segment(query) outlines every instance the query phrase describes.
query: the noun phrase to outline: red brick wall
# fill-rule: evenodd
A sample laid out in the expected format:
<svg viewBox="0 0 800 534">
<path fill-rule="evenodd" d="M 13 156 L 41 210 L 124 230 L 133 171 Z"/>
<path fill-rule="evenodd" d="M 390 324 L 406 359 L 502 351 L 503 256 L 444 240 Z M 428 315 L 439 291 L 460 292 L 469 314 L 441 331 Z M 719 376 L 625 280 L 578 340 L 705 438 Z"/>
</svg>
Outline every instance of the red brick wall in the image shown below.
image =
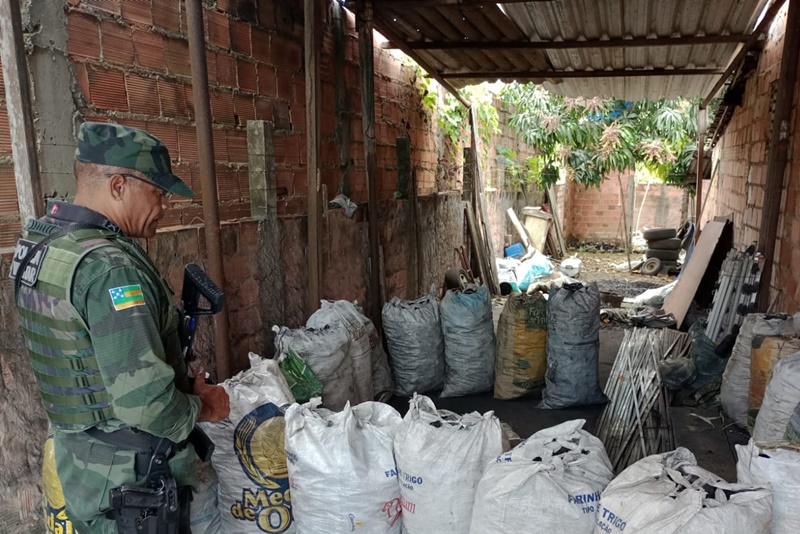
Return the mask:
<svg viewBox="0 0 800 534">
<path fill-rule="evenodd" d="M 620 242 L 622 238 L 622 211 L 620 201 L 619 183 L 616 174 L 611 174 L 599 188 L 575 185 L 571 197 L 562 209 L 567 235 L 577 242 L 592 241 Z M 681 204 L 683 193 L 681 188 L 660 184 L 637 184 L 635 190 L 636 194 L 633 213 L 628 213 L 629 223 L 634 231 L 646 228 L 663 227 L 678 227 L 681 223 Z M 622 175 L 622 184 L 625 196 L 625 207 L 629 207 L 628 192 L 630 173 Z"/>
<path fill-rule="evenodd" d="M 771 125 L 771 101 L 780 74 L 787 5 L 772 24 L 756 70 L 747 81 L 743 104 L 738 108 L 714 152 L 715 159 L 720 161 L 719 177 L 710 198 L 713 203 L 707 211 L 708 218 L 733 214 L 735 243 L 739 246 L 746 246 L 758 239 L 761 221 L 768 164 L 768 148 Z M 800 261 L 800 159 L 796 155 L 795 140 L 800 124 L 796 106 L 800 95 L 800 85 L 795 100 L 793 118 L 789 124 L 790 143 L 789 160 L 785 177 L 772 286 L 771 302 L 779 297 L 778 307 L 790 312 L 800 310 L 800 271 L 796 268 Z"/>
<path fill-rule="evenodd" d="M 13 246 L 15 239 L 15 234 L 19 231 L 18 206 L 17 195 L 13 163 L 8 115 L 5 97 L 5 89 L 2 67 L 0 63 L 0 249 Z"/>
</svg>

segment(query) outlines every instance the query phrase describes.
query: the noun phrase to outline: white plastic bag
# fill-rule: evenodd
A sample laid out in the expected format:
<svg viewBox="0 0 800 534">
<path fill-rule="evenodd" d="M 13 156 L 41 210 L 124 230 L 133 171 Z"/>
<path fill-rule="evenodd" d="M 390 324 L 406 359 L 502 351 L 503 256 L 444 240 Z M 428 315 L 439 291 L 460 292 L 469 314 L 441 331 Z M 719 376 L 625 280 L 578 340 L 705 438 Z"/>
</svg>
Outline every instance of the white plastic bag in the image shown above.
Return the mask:
<svg viewBox="0 0 800 534">
<path fill-rule="evenodd" d="M 547 278 L 552 274 L 554 269 L 553 265 L 545 255 L 538 251 L 534 251 L 531 257 L 524 260 L 516 270 L 516 274 L 520 290 L 526 291 L 530 285 Z"/>
<path fill-rule="evenodd" d="M 755 442 L 770 443 L 779 443 L 784 441 L 790 420 L 795 409 L 800 403 L 800 353 L 796 353 L 780 360 L 775 367 L 772 378 L 767 386 L 762 404 L 755 421 L 752 437 Z"/>
<path fill-rule="evenodd" d="M 667 453 L 649 456 L 631 465 L 609 484 L 602 494 L 594 533 L 599 534 L 633 533 L 644 534 L 768 534 L 770 525 L 772 492 L 764 485 L 732 484 L 697 466 L 695 456 L 684 447 Z"/>
<path fill-rule="evenodd" d="M 291 499 L 284 446 L 284 410 L 295 401 L 276 361 L 250 359 L 254 366 L 221 384 L 230 397 L 230 415 L 225 421 L 214 423 L 200 423 L 200 427 L 205 431 L 215 446 L 212 462 L 219 479 L 218 497 L 222 532 L 226 534 L 262 534 L 266 532 L 285 534 L 293 534 L 295 530 L 292 520 Z"/>
<path fill-rule="evenodd" d="M 597 508 L 601 493 L 613 477 L 613 469 L 601 441 L 582 429 L 585 420 L 573 420 L 538 432 L 510 451 L 500 456 L 488 466 L 478 486 L 470 530 L 470 534 L 503 533 L 521 533 L 530 531 L 532 517 L 536 522 L 536 530 L 542 532 L 579 534 L 593 532 Z"/>
<path fill-rule="evenodd" d="M 752 340 L 754 336 L 777 336 L 789 334 L 794 332 L 794 318 L 785 315 L 775 316 L 766 316 L 762 314 L 749 314 L 743 321 L 733 349 L 724 372 L 720 392 L 720 400 L 724 411 L 732 421 L 742 428 L 747 428 L 748 395 L 750 384 L 750 369 Z"/>
<path fill-rule="evenodd" d="M 402 498 L 404 534 L 468 534 L 477 486 L 487 465 L 503 452 L 503 434 L 499 420 L 490 411 L 482 416 L 476 412 L 461 416 L 445 411 L 439 411 L 428 397 L 415 395 L 410 402 L 410 407 L 395 438 L 395 454 Z"/>
<path fill-rule="evenodd" d="M 350 342 L 346 328 L 339 323 L 319 329 L 307 328 L 292 329 L 274 326 L 273 330 L 276 334 L 274 342 L 279 353 L 284 351 L 289 347 L 311 368 L 323 384 L 323 392 L 322 399 L 326 407 L 334 411 L 342 409 L 346 403 L 356 397 L 353 363 L 349 353 Z"/>
<path fill-rule="evenodd" d="M 388 405 L 375 402 L 367 402 L 351 408 L 348 404 L 342 412 L 335 413 L 318 407 L 314 401 L 303 405 L 294 404 L 286 412 L 286 448 L 292 492 L 292 505 L 298 534 L 313 534 L 331 532 L 355 532 L 369 534 L 399 534 L 401 530 L 400 491 L 393 451 L 393 438 L 402 420 L 398 412 Z"/>
<path fill-rule="evenodd" d="M 392 369 L 394 373 L 396 394 L 400 396 L 410 396 L 415 393 L 423 393 L 441 388 L 444 378 L 444 346 L 438 302 L 433 291 L 427 295 L 414 301 L 405 301 L 395 297 L 385 305 L 382 311 L 383 326 L 387 340 Z"/>
<path fill-rule="evenodd" d="M 800 452 L 788 449 L 760 449 L 751 439 L 747 445 L 736 445 L 736 452 L 738 457 L 737 468 L 737 478 L 740 483 L 749 484 L 771 484 L 773 493 L 772 534 L 794 534 L 800 532 Z"/>
<path fill-rule="evenodd" d="M 369 335 L 366 327 L 354 305 L 347 301 L 328 301 L 322 300 L 320 309 L 307 320 L 306 327 L 321 330 L 329 326 L 342 326 L 347 332 L 349 341 L 348 356 L 352 363 L 354 390 L 354 396 L 350 400 L 353 405 L 373 399 L 372 366 L 372 353 Z"/>
<path fill-rule="evenodd" d="M 441 318 L 445 349 L 445 360 L 446 364 L 444 386 L 440 397 L 453 397 L 480 393 L 491 390 L 494 382 L 495 362 L 497 348 L 493 322 L 491 297 L 487 287 L 470 285 L 467 289 L 460 291 L 451 290 L 447 292 L 440 305 Z"/>
</svg>

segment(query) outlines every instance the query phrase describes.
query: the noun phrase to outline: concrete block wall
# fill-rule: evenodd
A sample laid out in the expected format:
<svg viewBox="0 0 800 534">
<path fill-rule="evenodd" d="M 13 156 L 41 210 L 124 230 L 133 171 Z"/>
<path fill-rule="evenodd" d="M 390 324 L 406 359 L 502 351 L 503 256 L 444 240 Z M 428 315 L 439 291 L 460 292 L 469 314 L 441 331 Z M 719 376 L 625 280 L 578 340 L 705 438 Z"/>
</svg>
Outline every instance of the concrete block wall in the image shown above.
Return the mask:
<svg viewBox="0 0 800 534">
<path fill-rule="evenodd" d="M 735 243 L 742 248 L 758 240 L 760 228 L 768 166 L 769 142 L 772 123 L 771 110 L 781 69 L 783 42 L 786 24 L 787 6 L 785 6 L 772 24 L 756 69 L 747 82 L 743 103 L 735 112 L 730 123 L 713 152 L 714 160 L 720 162 L 719 177 L 711 193 L 706 217 L 733 215 Z M 800 116 L 797 112 L 800 90 L 799 85 L 794 97 L 793 113 L 789 125 L 789 159 L 785 176 L 776 248 L 775 264 L 771 286 L 770 304 L 775 302 L 778 309 L 794 313 L 800 309 L 800 271 L 796 268 L 800 261 L 800 159 L 797 155 L 797 134 L 800 129 Z"/>
</svg>

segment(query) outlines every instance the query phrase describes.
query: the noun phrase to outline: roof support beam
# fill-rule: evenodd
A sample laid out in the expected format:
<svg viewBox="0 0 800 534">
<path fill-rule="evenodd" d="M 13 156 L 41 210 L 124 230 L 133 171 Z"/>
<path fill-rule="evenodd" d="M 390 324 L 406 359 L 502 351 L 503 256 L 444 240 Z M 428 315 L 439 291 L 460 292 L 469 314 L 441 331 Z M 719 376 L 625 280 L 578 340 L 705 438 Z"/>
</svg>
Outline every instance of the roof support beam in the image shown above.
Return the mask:
<svg viewBox="0 0 800 534">
<path fill-rule="evenodd" d="M 750 35 L 713 35 L 711 36 L 695 36 L 677 37 L 592 40 L 536 41 L 490 41 L 434 42 L 430 41 L 408 42 L 402 44 L 413 50 L 552 50 L 575 49 L 647 47 L 662 46 L 678 46 L 741 43 L 747 42 Z M 381 44 L 382 49 L 390 49 L 399 48 L 399 44 L 389 41 Z"/>
<path fill-rule="evenodd" d="M 555 0 L 496 0 L 492 1 L 480 0 L 371 0 L 375 9 L 390 8 L 408 8 L 431 7 L 445 7 L 449 6 L 458 7 L 473 7 L 485 5 L 529 3 L 532 2 L 551 2 Z M 365 0 L 347 1 L 345 5 L 348 9 L 359 8 L 365 4 Z"/>
<path fill-rule="evenodd" d="M 544 79 L 591 78 L 636 77 L 705 75 L 705 76 L 723 74 L 723 69 L 642 69 L 638 70 L 604 70 L 582 71 L 539 71 L 517 72 L 477 72 L 443 73 L 439 76 L 445 79 L 515 79 L 519 80 Z"/>
<path fill-rule="evenodd" d="M 703 102 L 701 103 L 700 108 L 706 108 L 730 76 L 741 64 L 746 56 L 747 52 L 754 46 L 763 32 L 767 30 L 782 7 L 786 0 L 775 0 L 769 7 L 761 21 L 745 43 L 743 47 L 727 67 L 718 81 Z"/>
<path fill-rule="evenodd" d="M 448 82 L 441 76 L 437 72 L 433 67 L 418 54 L 414 51 L 402 44 L 398 44 L 399 49 L 410 57 L 429 73 L 429 76 L 438 82 L 468 109 L 471 107 L 469 101 L 464 98 L 453 85 Z M 381 20 L 376 12 L 373 21 L 373 25 L 380 33 L 393 42 L 398 43 L 403 43 L 396 35 L 388 24 L 384 23 L 382 19 Z"/>
</svg>

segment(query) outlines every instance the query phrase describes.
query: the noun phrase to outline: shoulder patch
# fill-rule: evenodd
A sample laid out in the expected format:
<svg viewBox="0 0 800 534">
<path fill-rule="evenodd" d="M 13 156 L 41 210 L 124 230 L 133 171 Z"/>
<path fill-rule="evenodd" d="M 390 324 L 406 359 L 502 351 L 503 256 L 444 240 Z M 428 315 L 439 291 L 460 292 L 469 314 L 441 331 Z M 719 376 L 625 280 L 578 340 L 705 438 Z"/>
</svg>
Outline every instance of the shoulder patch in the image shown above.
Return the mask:
<svg viewBox="0 0 800 534">
<path fill-rule="evenodd" d="M 115 310 L 119 311 L 136 306 L 145 305 L 143 293 L 139 284 L 136 284 L 109 289 L 110 296 Z"/>
</svg>

